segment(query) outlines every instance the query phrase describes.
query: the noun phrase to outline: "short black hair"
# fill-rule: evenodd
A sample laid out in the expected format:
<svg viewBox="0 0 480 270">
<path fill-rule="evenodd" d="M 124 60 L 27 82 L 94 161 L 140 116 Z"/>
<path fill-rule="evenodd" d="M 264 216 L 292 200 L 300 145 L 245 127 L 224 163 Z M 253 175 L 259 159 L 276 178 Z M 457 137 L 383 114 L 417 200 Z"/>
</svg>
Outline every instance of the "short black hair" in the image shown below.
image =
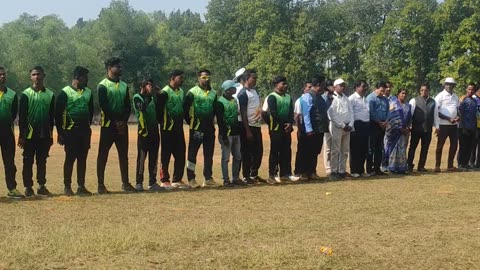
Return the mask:
<svg viewBox="0 0 480 270">
<path fill-rule="evenodd" d="M 321 86 L 325 87 L 324 84 L 325 81 L 323 81 L 325 80 L 319 77 L 314 77 L 311 82 L 312 82 L 312 86 L 317 87 L 315 86 L 323 85 Z"/>
<path fill-rule="evenodd" d="M 274 86 L 278 84 L 278 83 L 285 82 L 285 83 L 287 82 L 287 78 L 285 76 L 281 75 L 279 75 L 275 76 L 272 80 L 272 83 Z"/>
<path fill-rule="evenodd" d="M 384 88 L 388 87 L 386 86 L 386 82 L 380 81 L 375 84 L 375 89 L 382 88 L 382 87 Z"/>
<path fill-rule="evenodd" d="M 175 69 L 176 70 L 172 70 L 168 75 L 170 80 L 173 78 L 184 74 L 184 71 Z"/>
<path fill-rule="evenodd" d="M 393 85 L 390 81 L 386 81 L 385 84 L 388 84 Z"/>
<path fill-rule="evenodd" d="M 303 83 L 303 85 L 309 84 L 310 83 L 311 85 L 312 81 L 313 80 L 304 80 Z"/>
<path fill-rule="evenodd" d="M 248 70 L 244 70 L 246 71 L 242 74 L 243 78 L 244 81 L 248 80 L 252 75 L 257 73 L 258 72 L 254 69 L 246 69 Z"/>
<path fill-rule="evenodd" d="M 467 87 L 470 86 L 474 86 L 472 87 L 476 88 L 476 84 L 473 82 L 469 82 L 467 86 Z"/>
<path fill-rule="evenodd" d="M 408 96 L 408 89 L 404 87 L 400 87 L 402 88 L 399 88 L 396 94 L 398 95 L 403 91 L 405 91 Z"/>
<path fill-rule="evenodd" d="M 87 68 L 80 66 L 76 66 L 72 73 L 72 75 L 73 79 L 77 79 L 82 76 L 85 76 L 89 74 L 89 70 Z"/>
<path fill-rule="evenodd" d="M 105 68 L 108 69 L 110 67 L 112 67 L 121 63 L 122 60 L 120 58 L 116 57 L 112 57 L 108 59 L 105 62 Z"/>
<path fill-rule="evenodd" d="M 0 70 L 4 70 L 6 69 L 2 66 L 0 66 Z"/>
<path fill-rule="evenodd" d="M 199 76 L 203 73 L 207 73 L 208 75 L 212 75 L 211 74 L 210 70 L 206 69 L 201 69 L 197 72 L 197 76 Z"/>
<path fill-rule="evenodd" d="M 326 79 L 325 82 L 325 87 L 328 87 L 333 86 L 333 82 L 335 82 L 331 79 Z"/>
<path fill-rule="evenodd" d="M 146 78 L 145 78 L 142 80 L 140 85 L 142 89 L 143 88 L 145 87 L 149 84 L 155 85 L 154 84 L 154 82 L 152 78 L 148 77 Z"/>
<path fill-rule="evenodd" d="M 423 87 L 427 87 L 425 88 L 430 89 L 430 87 L 429 83 L 425 82 L 423 83 L 421 83 L 420 88 Z"/>
<path fill-rule="evenodd" d="M 368 83 L 364 80 L 357 80 L 354 84 L 354 88 L 361 87 L 359 86 L 365 85 L 363 86 L 368 86 Z"/>
<path fill-rule="evenodd" d="M 40 71 L 40 72 L 45 74 L 45 72 L 43 68 L 40 66 L 38 65 L 34 67 L 29 71 L 30 73 L 35 70 Z"/>
</svg>

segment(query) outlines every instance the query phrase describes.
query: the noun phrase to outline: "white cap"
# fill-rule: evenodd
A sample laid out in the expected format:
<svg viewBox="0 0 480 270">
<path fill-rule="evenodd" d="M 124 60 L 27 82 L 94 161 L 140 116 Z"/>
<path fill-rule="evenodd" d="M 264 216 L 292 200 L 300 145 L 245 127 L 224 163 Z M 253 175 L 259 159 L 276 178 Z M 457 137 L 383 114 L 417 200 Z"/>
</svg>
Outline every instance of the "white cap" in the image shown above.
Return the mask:
<svg viewBox="0 0 480 270">
<path fill-rule="evenodd" d="M 444 83 L 455 84 L 456 84 L 456 82 L 452 77 L 449 77 L 445 78 L 445 79 Z"/>
<path fill-rule="evenodd" d="M 335 86 L 345 83 L 345 81 L 343 79 L 339 78 L 340 79 L 336 79 L 333 84 L 333 86 Z"/>
</svg>

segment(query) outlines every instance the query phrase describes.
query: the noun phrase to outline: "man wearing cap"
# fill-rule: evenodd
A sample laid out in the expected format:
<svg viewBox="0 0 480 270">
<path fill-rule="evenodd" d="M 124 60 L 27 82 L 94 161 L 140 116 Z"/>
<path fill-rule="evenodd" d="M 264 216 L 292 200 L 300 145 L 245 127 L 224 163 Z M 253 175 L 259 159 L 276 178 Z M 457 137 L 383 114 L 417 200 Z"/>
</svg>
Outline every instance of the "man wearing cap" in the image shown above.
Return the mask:
<svg viewBox="0 0 480 270">
<path fill-rule="evenodd" d="M 335 80 L 333 84 L 335 92 L 332 104 L 328 110 L 328 116 L 330 120 L 330 131 L 332 136 L 331 159 L 331 179 L 346 178 L 346 163 L 350 150 L 350 132 L 354 131 L 353 123 L 354 124 L 353 112 L 351 104 L 348 98 L 344 93 L 346 85 L 343 79 L 340 78 Z"/>
<path fill-rule="evenodd" d="M 458 117 L 459 97 L 452 91 L 456 85 L 455 79 L 447 77 L 444 82 L 444 89 L 434 98 L 438 109 L 438 114 L 434 117 L 440 117 L 435 131 L 438 137 L 436 152 L 435 172 L 439 172 L 441 171 L 440 167 L 441 163 L 443 147 L 448 136 L 450 142 L 450 146 L 448 155 L 447 168 L 448 171 L 455 171 L 456 169 L 453 165 L 455 155 L 458 145 L 458 140 L 457 125 L 460 118 Z"/>
<path fill-rule="evenodd" d="M 237 100 L 232 96 L 236 91 L 237 82 L 231 80 L 227 80 L 222 84 L 223 94 L 218 100 L 216 104 L 217 108 L 217 121 L 219 128 L 219 140 L 221 147 L 222 156 L 221 157 L 221 165 L 223 181 L 224 186 L 231 187 L 236 184 L 240 184 L 239 174 L 241 162 L 240 139 L 240 128 L 238 120 L 238 107 Z M 232 165 L 232 178 L 230 182 L 228 170 L 228 164 L 231 153 L 233 158 Z"/>
</svg>

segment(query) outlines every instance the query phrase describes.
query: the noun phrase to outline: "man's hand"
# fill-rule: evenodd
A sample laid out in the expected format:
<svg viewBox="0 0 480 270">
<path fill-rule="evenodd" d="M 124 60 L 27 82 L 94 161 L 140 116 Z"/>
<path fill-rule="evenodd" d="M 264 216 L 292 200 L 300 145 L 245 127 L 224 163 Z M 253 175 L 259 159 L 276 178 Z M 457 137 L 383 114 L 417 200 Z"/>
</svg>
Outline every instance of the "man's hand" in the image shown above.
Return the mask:
<svg viewBox="0 0 480 270">
<path fill-rule="evenodd" d="M 57 138 L 57 142 L 58 144 L 63 146 L 64 144 L 64 136 L 60 134 L 58 134 Z"/>
<path fill-rule="evenodd" d="M 18 146 L 22 149 L 24 149 L 26 142 L 25 138 L 19 137 L 18 142 Z"/>
<path fill-rule="evenodd" d="M 314 136 L 315 133 L 312 131 L 313 132 L 309 132 L 305 135 L 308 137 L 310 137 Z"/>
<path fill-rule="evenodd" d="M 440 129 L 436 128 L 435 127 L 434 134 L 438 137 L 439 130 Z"/>
<path fill-rule="evenodd" d="M 290 123 L 285 123 L 284 125 L 284 129 L 286 133 L 291 133 L 293 130 L 292 124 Z"/>
<path fill-rule="evenodd" d="M 346 125 L 343 129 L 344 131 L 349 132 L 352 130 L 352 129 L 353 128 L 348 125 Z"/>
<path fill-rule="evenodd" d="M 379 122 L 379 126 L 383 129 L 386 129 L 387 125 L 387 121 L 383 121 L 385 122 Z"/>
</svg>

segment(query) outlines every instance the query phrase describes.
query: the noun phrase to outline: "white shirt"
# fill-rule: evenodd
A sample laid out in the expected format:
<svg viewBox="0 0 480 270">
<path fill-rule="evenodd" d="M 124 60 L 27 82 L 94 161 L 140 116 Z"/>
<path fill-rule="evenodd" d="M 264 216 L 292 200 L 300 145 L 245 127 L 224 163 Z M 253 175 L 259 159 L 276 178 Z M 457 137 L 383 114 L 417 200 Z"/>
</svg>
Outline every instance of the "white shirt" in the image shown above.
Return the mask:
<svg viewBox="0 0 480 270">
<path fill-rule="evenodd" d="M 353 112 L 354 121 L 370 122 L 369 111 L 369 105 L 365 97 L 362 97 L 359 93 L 355 92 L 348 98 L 351 104 Z"/>
<path fill-rule="evenodd" d="M 246 95 L 248 99 L 247 108 L 247 115 L 249 126 L 256 127 L 260 127 L 261 125 L 260 118 L 261 120 L 261 114 L 260 99 L 255 89 L 247 89 L 243 87 L 239 90 L 236 95 L 237 100 L 239 100 L 239 106 L 240 108 L 241 99 L 240 95 L 245 92 Z M 241 116 L 240 114 L 237 120 L 242 121 Z M 268 110 L 268 105 L 267 108 Z"/>
<path fill-rule="evenodd" d="M 295 102 L 294 107 L 294 113 L 295 115 L 302 114 L 302 110 L 300 102 L 301 98 L 300 96 Z"/>
<path fill-rule="evenodd" d="M 434 111 L 434 126 L 437 130 L 439 127 L 439 121 L 440 119 L 438 115 L 438 106 L 435 106 Z M 416 106 L 416 102 L 415 98 L 412 98 L 409 102 L 409 103 L 411 106 L 411 110 L 412 118 L 415 111 Z"/>
<path fill-rule="evenodd" d="M 438 109 L 438 114 L 442 114 L 450 118 L 456 118 L 458 115 L 459 100 L 458 96 L 454 93 L 451 94 L 444 90 L 441 92 L 435 97 L 436 105 Z M 447 120 L 439 118 L 439 125 L 457 125 L 456 123 L 452 124 Z"/>
<path fill-rule="evenodd" d="M 328 111 L 328 116 L 332 124 L 337 128 L 343 129 L 348 125 L 352 128 L 352 132 L 354 127 L 353 110 L 350 102 L 346 95 L 344 94 L 341 96 L 335 92 L 333 96 L 334 97 L 331 105 Z"/>
</svg>

